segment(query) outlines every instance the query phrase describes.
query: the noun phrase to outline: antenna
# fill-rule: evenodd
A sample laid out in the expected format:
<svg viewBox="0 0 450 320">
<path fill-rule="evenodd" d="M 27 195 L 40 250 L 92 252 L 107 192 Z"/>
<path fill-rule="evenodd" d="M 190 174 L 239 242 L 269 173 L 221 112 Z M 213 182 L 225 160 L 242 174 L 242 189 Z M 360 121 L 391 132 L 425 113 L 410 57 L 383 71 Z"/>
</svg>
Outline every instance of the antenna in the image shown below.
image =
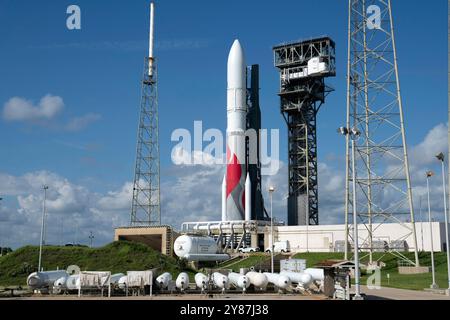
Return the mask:
<svg viewBox="0 0 450 320">
<path fill-rule="evenodd" d="M 154 2 L 150 2 L 150 23 L 149 42 L 149 68 L 148 73 L 150 77 L 153 77 L 153 72 L 154 52 Z"/>
</svg>

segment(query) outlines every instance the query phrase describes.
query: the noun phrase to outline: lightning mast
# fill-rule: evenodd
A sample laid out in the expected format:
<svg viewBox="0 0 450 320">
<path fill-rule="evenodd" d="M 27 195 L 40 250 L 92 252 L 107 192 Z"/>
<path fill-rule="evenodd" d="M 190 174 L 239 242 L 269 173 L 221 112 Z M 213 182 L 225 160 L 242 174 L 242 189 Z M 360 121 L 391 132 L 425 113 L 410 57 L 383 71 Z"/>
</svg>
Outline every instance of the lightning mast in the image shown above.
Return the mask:
<svg viewBox="0 0 450 320">
<path fill-rule="evenodd" d="M 135 171 L 131 215 L 131 226 L 148 226 L 161 224 L 160 191 L 160 168 L 158 106 L 157 87 L 157 67 L 156 60 L 154 56 L 154 4 L 153 1 L 150 5 L 149 55 L 145 58 L 142 85 L 142 93 L 137 145 Z"/>
<path fill-rule="evenodd" d="M 356 163 L 356 209 L 359 223 L 366 228 L 367 238 L 360 241 L 361 247 L 356 249 L 367 252 L 373 262 L 373 251 L 386 250 L 412 265 L 419 266 L 417 242 L 404 122 L 403 108 L 401 97 L 391 0 L 349 0 L 348 58 L 347 93 L 347 128 L 357 128 L 362 134 L 355 143 Z M 353 212 L 352 191 L 349 187 L 353 182 L 350 156 L 352 151 L 348 135 L 346 158 L 347 168 L 345 206 L 346 236 L 346 260 L 348 253 L 348 245 L 352 234 L 349 216 Z M 386 245 L 385 239 L 375 239 L 373 235 L 380 226 L 386 223 L 399 223 L 405 231 L 399 239 L 393 239 Z M 411 261 L 401 252 L 405 250 L 405 239 L 412 237 L 415 254 L 415 261 Z"/>
</svg>

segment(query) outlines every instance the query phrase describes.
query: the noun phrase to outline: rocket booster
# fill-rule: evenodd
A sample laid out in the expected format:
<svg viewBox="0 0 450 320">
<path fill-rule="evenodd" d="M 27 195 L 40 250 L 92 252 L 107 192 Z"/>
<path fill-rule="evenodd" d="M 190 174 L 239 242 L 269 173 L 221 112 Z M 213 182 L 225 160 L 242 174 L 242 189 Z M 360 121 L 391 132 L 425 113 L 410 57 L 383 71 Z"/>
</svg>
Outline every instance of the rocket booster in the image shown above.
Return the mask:
<svg viewBox="0 0 450 320">
<path fill-rule="evenodd" d="M 245 187 L 247 175 L 246 164 L 246 140 L 245 135 L 247 124 L 247 115 L 248 111 L 247 102 L 246 67 L 244 53 L 242 47 L 239 41 L 235 40 L 229 53 L 227 69 L 227 150 L 226 154 L 227 160 L 226 175 L 225 179 L 226 189 L 225 195 L 226 199 L 223 210 L 226 212 L 226 220 L 231 221 L 239 221 L 245 219 L 245 206 L 246 202 L 245 197 Z"/>
</svg>

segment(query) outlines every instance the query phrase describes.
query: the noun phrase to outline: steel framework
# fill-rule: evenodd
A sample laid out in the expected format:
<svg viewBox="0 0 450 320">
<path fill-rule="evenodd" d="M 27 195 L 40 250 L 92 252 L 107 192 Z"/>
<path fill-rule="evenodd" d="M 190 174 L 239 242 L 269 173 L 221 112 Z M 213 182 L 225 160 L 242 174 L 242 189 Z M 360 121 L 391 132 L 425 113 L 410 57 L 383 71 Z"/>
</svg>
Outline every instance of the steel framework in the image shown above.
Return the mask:
<svg viewBox="0 0 450 320">
<path fill-rule="evenodd" d="M 280 70 L 280 91 L 281 111 L 288 127 L 289 188 L 288 207 L 288 225 L 319 225 L 318 203 L 317 140 L 316 130 L 317 126 L 317 115 L 326 97 L 333 89 L 325 85 L 325 78 L 335 76 L 335 44 L 328 36 L 311 40 L 281 45 L 274 47 L 274 54 L 275 66 Z M 312 73 L 308 68 L 310 59 L 318 59 L 327 66 L 319 72 Z"/>
<path fill-rule="evenodd" d="M 367 230 L 368 237 L 362 241 L 359 249 L 368 252 L 372 263 L 375 242 L 373 234 L 381 224 L 391 222 L 400 223 L 406 230 L 401 239 L 391 239 L 388 250 L 403 260 L 408 260 L 393 244 L 413 236 L 415 255 L 415 262 L 408 261 L 412 264 L 419 265 L 414 215 L 402 102 L 400 88 L 391 4 L 391 0 L 349 0 L 348 59 L 347 82 L 347 128 L 353 127 L 361 132 L 360 138 L 355 142 L 356 164 L 356 209 L 358 220 Z M 345 208 L 346 240 L 346 258 L 348 258 L 349 242 L 352 234 L 349 217 L 352 213 L 352 190 L 348 187 L 352 182 L 352 167 L 350 162 L 351 146 L 347 135 L 346 150 L 346 185 Z"/>
<path fill-rule="evenodd" d="M 161 225 L 160 192 L 160 170 L 158 114 L 157 85 L 157 74 L 156 61 L 146 57 L 144 65 L 144 72 L 142 84 L 142 93 L 137 145 L 135 172 L 132 204 L 131 221 L 131 225 L 137 226 L 148 225 Z M 153 68 L 153 72 L 149 73 L 149 68 Z"/>
</svg>

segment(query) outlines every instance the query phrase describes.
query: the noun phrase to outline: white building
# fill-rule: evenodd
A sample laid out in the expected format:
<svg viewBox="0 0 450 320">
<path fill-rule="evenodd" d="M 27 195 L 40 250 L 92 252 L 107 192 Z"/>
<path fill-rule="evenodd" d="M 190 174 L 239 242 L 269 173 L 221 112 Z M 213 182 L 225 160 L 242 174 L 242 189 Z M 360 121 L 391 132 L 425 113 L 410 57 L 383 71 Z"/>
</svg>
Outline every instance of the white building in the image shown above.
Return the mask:
<svg viewBox="0 0 450 320">
<path fill-rule="evenodd" d="M 344 225 L 322 225 L 318 226 L 282 226 L 274 227 L 274 241 L 288 241 L 292 252 L 335 252 L 344 251 L 345 231 Z M 404 244 L 406 249 L 410 251 L 414 250 L 414 242 L 412 232 L 405 227 L 399 224 L 384 224 L 378 225 L 374 224 L 373 229 L 373 239 L 374 247 L 380 248 L 384 245 L 390 247 L 394 246 L 399 247 Z M 431 251 L 430 226 L 428 222 L 416 222 L 417 244 L 419 251 Z M 432 222 L 433 240 L 433 247 L 434 251 L 439 252 L 446 250 L 445 230 L 445 224 L 438 222 Z M 359 225 L 358 229 L 360 246 L 363 248 L 368 245 L 368 231 L 364 225 Z M 267 227 L 264 233 L 267 239 L 270 235 L 270 231 Z"/>
</svg>

